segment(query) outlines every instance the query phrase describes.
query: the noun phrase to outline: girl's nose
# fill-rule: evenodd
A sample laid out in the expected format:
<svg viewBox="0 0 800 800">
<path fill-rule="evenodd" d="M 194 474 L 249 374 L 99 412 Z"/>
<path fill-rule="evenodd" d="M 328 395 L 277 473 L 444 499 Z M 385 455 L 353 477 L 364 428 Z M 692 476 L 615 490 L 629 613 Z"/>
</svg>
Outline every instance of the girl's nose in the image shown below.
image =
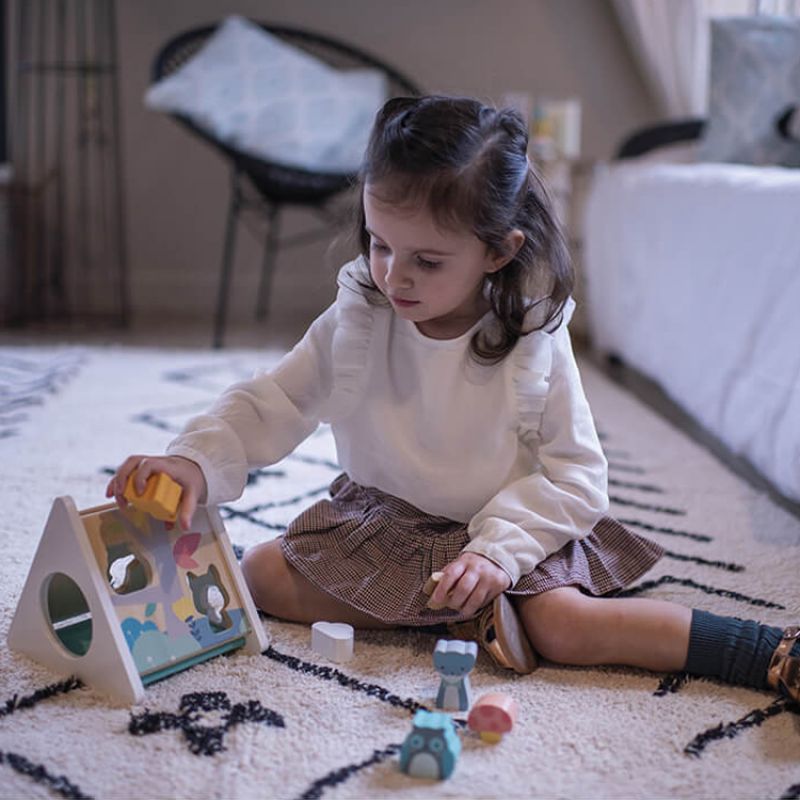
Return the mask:
<svg viewBox="0 0 800 800">
<path fill-rule="evenodd" d="M 409 273 L 397 259 L 393 259 L 387 264 L 386 281 L 387 286 L 391 289 L 396 289 L 407 288 L 411 286 L 411 278 Z"/>
</svg>

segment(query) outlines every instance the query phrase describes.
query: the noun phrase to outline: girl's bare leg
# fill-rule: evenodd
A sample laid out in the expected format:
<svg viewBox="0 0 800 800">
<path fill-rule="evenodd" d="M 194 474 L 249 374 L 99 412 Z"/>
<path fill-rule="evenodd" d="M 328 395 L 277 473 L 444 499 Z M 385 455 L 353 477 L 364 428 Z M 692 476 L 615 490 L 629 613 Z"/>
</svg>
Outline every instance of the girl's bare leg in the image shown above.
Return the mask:
<svg viewBox="0 0 800 800">
<path fill-rule="evenodd" d="M 517 607 L 523 624 L 535 650 L 547 660 L 565 664 L 582 665 L 620 664 L 662 672 L 683 670 L 687 656 L 692 615 L 691 609 L 670 602 L 638 598 L 602 598 L 587 596 L 574 587 L 565 587 L 518 600 Z"/>
<path fill-rule="evenodd" d="M 311 624 L 318 621 L 343 622 L 358 628 L 391 628 L 367 614 L 357 611 L 314 586 L 286 561 L 282 553 L 279 540 L 272 540 L 258 545 L 247 550 L 242 561 L 242 571 L 256 605 L 266 613 L 290 621 Z"/>
</svg>

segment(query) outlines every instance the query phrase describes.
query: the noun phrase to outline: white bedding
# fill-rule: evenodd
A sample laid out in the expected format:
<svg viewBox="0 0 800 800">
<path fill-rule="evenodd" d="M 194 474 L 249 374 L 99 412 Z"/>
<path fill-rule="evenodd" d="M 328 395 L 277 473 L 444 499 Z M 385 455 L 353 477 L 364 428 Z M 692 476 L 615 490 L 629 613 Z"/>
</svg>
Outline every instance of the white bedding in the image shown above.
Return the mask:
<svg viewBox="0 0 800 800">
<path fill-rule="evenodd" d="M 668 394 L 736 453 L 745 457 L 787 497 L 800 501 L 800 170 L 721 164 L 672 164 L 627 162 L 599 168 L 587 199 L 584 237 L 589 323 L 594 344 L 603 352 L 613 353 L 658 382 Z"/>
</svg>

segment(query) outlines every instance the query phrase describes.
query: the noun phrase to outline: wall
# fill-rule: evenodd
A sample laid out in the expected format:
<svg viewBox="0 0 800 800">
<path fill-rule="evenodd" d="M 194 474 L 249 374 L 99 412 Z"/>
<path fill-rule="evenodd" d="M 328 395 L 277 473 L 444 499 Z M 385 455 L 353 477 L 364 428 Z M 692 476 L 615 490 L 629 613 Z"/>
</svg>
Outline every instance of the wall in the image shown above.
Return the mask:
<svg viewBox="0 0 800 800">
<path fill-rule="evenodd" d="M 223 159 L 167 118 L 146 110 L 142 103 L 153 57 L 162 43 L 179 31 L 218 20 L 230 13 L 306 27 L 345 39 L 386 59 L 428 90 L 475 95 L 497 103 L 506 91 L 524 91 L 536 96 L 578 96 L 583 102 L 583 151 L 587 158 L 606 158 L 626 131 L 652 120 L 654 110 L 625 46 L 608 0 L 315 0 L 169 0 L 118 0 L 123 124 L 133 302 L 137 314 L 210 315 L 215 296 L 228 195 L 228 172 Z M 324 245 L 283 252 L 272 296 L 278 313 L 312 317 L 332 297 L 332 272 L 343 248 L 327 259 Z M 261 251 L 252 236 L 242 229 L 231 300 L 235 314 L 251 314 Z M 289 219 L 289 230 L 308 224 L 305 212 L 294 212 Z"/>
</svg>

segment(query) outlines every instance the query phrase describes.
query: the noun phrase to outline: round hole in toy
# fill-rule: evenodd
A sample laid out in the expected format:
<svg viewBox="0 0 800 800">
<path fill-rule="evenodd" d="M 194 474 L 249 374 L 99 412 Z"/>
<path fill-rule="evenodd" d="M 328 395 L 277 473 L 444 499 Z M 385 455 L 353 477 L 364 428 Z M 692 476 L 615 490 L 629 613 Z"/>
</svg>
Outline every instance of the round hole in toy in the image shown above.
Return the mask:
<svg viewBox="0 0 800 800">
<path fill-rule="evenodd" d="M 64 648 L 74 655 L 83 656 L 88 652 L 92 638 L 92 618 L 86 598 L 77 583 L 64 573 L 53 573 L 46 581 L 45 595 L 47 615 L 52 631 Z"/>
</svg>

